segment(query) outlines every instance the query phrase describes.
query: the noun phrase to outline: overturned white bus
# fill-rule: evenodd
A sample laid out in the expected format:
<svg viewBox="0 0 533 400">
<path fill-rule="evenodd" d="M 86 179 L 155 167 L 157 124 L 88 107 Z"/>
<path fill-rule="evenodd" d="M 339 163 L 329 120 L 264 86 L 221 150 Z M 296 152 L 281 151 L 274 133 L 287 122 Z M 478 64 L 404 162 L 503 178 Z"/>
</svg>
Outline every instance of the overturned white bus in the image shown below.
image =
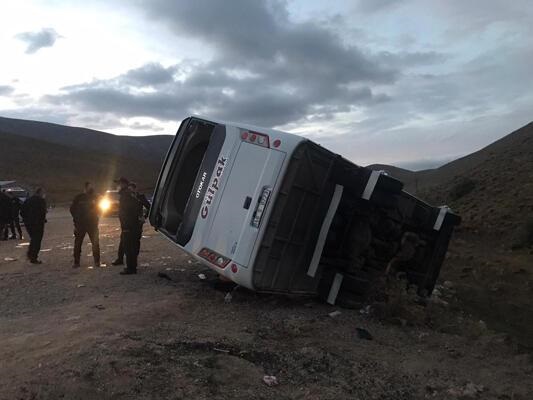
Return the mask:
<svg viewBox="0 0 533 400">
<path fill-rule="evenodd" d="M 220 274 L 245 287 L 256 291 L 320 295 L 330 303 L 366 293 L 373 281 L 390 272 L 403 272 L 410 283 L 417 285 L 420 295 L 429 295 L 434 287 L 455 225 L 459 224 L 460 218 L 445 207 L 432 207 L 404 191 L 401 182 L 383 173 L 360 167 L 303 137 L 274 130 L 195 117 L 189 117 L 183 121 L 171 146 L 159 177 L 150 214 L 150 222 L 155 228 L 185 251 Z"/>
</svg>

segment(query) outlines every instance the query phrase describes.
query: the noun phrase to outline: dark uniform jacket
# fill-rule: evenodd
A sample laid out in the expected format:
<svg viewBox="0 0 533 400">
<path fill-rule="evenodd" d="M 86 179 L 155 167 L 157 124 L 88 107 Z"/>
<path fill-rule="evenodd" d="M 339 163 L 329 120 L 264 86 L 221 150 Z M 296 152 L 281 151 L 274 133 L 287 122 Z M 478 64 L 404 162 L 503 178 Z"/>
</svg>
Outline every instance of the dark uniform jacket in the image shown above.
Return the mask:
<svg viewBox="0 0 533 400">
<path fill-rule="evenodd" d="M 151 206 L 145 195 L 141 193 L 134 193 L 135 196 L 137 200 L 141 205 L 141 212 L 142 216 L 146 219 L 148 216 L 150 209 Z"/>
<path fill-rule="evenodd" d="M 0 225 L 5 224 L 11 221 L 11 203 L 10 199 L 5 193 L 1 192 L 0 193 Z"/>
<path fill-rule="evenodd" d="M 22 201 L 17 197 L 13 197 L 11 200 L 11 218 L 14 220 L 18 220 L 22 204 Z"/>
<path fill-rule="evenodd" d="M 132 231 L 141 229 L 142 225 L 143 205 L 140 203 L 135 194 L 128 189 L 124 189 L 119 192 L 119 218 L 122 230 Z"/>
<path fill-rule="evenodd" d="M 46 221 L 46 216 L 47 208 L 45 199 L 39 196 L 33 195 L 26 200 L 23 204 L 21 210 L 21 214 L 25 225 L 34 226 L 38 226 L 43 225 Z"/>
<path fill-rule="evenodd" d="M 73 218 L 74 225 L 77 227 L 94 227 L 98 225 L 99 218 L 98 207 L 98 197 L 93 193 L 81 193 L 74 198 L 70 208 L 70 212 Z"/>
</svg>

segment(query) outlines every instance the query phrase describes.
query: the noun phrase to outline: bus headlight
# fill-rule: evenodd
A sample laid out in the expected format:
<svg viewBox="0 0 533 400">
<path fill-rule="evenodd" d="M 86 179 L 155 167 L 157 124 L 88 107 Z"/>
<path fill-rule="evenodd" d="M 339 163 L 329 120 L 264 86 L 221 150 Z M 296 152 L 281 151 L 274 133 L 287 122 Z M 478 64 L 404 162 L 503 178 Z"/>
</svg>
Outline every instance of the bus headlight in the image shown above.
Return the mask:
<svg viewBox="0 0 533 400">
<path fill-rule="evenodd" d="M 111 207 L 111 203 L 109 199 L 105 198 L 99 201 L 99 207 L 102 212 L 107 212 Z"/>
</svg>

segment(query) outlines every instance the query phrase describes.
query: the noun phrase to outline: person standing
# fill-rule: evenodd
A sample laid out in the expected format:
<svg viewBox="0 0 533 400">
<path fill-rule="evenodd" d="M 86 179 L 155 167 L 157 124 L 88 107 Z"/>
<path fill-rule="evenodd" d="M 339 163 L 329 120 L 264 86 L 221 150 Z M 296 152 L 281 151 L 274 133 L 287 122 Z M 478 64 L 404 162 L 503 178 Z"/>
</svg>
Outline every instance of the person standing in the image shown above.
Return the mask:
<svg viewBox="0 0 533 400">
<path fill-rule="evenodd" d="M 142 215 L 142 206 L 128 186 L 130 182 L 122 176 L 119 180 L 115 181 L 119 186 L 119 217 L 121 228 L 121 241 L 123 245 L 126 261 L 126 268 L 119 273 L 124 275 L 137 274 L 137 259 L 140 246 L 140 239 L 142 235 L 142 222 L 139 216 Z"/>
<path fill-rule="evenodd" d="M 38 257 L 44 232 L 44 228 L 46 221 L 47 206 L 46 204 L 44 192 L 42 188 L 38 188 L 33 195 L 24 202 L 21 209 L 21 214 L 27 231 L 30 238 L 30 243 L 27 254 L 28 258 L 32 264 L 42 264 Z"/>
<path fill-rule="evenodd" d="M 7 193 L 10 199 L 10 206 L 11 216 L 9 224 L 5 228 L 4 233 L 4 237 L 7 241 L 8 235 L 8 229 L 12 230 L 11 231 L 11 235 L 8 239 L 17 239 L 17 233 L 19 234 L 19 238 L 23 239 L 22 231 L 20 223 L 20 218 L 19 218 L 22 202 L 18 197 L 14 195 L 10 192 Z"/>
<path fill-rule="evenodd" d="M 4 232 L 11 219 L 11 204 L 10 199 L 4 191 L 0 191 L 0 240 L 5 240 L 8 238 L 4 236 Z"/>
<path fill-rule="evenodd" d="M 141 193 L 137 192 L 137 186 L 135 182 L 128 182 L 128 188 L 140 204 L 141 205 L 139 218 L 141 225 L 139 232 L 139 236 L 138 247 L 136 250 L 138 256 L 140 250 L 140 243 L 142 236 L 143 226 L 144 222 L 148 216 L 150 208 L 150 204 L 145 195 Z M 112 265 L 123 265 L 125 252 L 124 251 L 124 246 L 121 234 L 121 239 L 119 245 L 117 259 L 112 262 Z"/>
<path fill-rule="evenodd" d="M 74 243 L 74 261 L 73 268 L 80 268 L 80 260 L 83 242 L 86 235 L 88 235 L 91 242 L 94 262 L 95 266 L 100 267 L 100 261 L 99 231 L 98 226 L 99 219 L 98 206 L 98 200 L 93 188 L 89 182 L 86 182 L 83 193 L 76 195 L 70 207 L 70 212 L 73 218 L 75 242 Z"/>
</svg>

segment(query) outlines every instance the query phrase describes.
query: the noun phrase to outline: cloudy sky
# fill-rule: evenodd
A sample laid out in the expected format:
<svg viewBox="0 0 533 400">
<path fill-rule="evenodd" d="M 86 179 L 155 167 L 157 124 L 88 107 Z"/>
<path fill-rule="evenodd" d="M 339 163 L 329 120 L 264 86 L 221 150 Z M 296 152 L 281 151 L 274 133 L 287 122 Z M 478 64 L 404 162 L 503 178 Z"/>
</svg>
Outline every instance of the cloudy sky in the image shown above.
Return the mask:
<svg viewBox="0 0 533 400">
<path fill-rule="evenodd" d="M 381 162 L 416 168 L 438 165 L 477 149 L 533 120 L 533 23 L 533 3 L 529 0 L 328 0 L 144 0 L 86 1 L 76 0 L 3 0 L 0 30 L 0 115 L 87 127 L 118 134 L 174 134 L 181 119 L 192 113 L 285 130 L 305 135 L 359 164 Z"/>
</svg>

